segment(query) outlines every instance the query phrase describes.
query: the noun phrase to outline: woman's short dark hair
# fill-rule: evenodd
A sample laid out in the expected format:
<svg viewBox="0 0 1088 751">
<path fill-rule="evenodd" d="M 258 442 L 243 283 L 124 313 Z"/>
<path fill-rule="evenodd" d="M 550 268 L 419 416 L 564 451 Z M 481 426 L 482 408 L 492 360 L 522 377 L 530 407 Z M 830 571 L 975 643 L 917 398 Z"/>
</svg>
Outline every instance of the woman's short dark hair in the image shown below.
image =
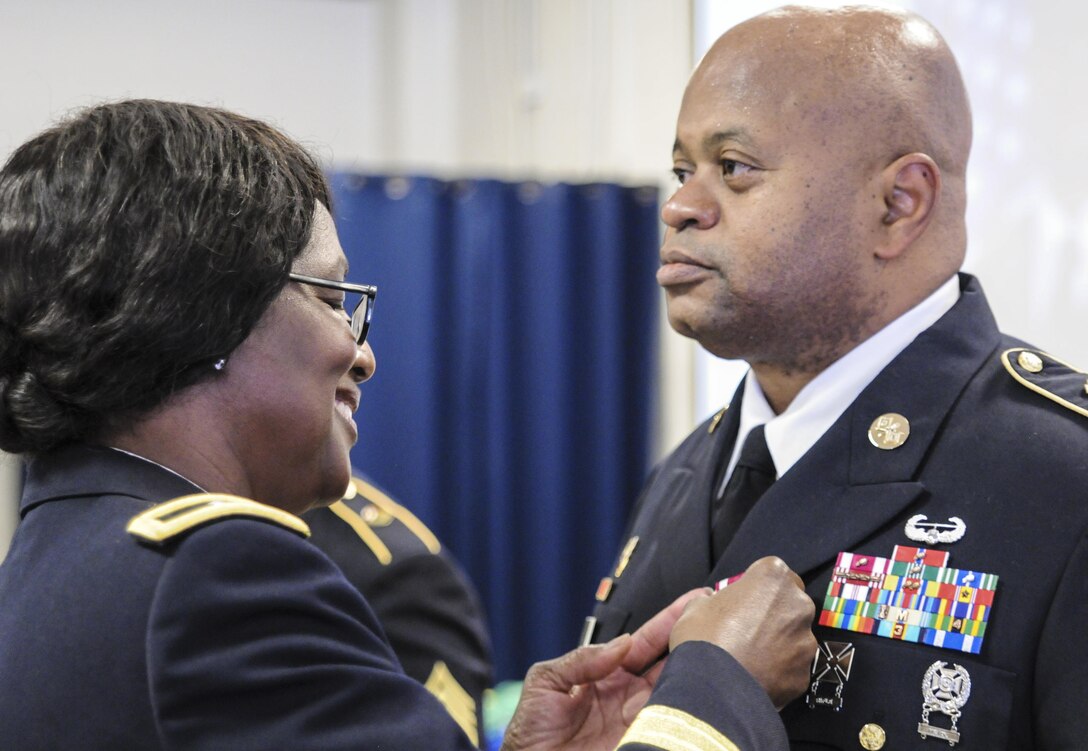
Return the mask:
<svg viewBox="0 0 1088 751">
<path fill-rule="evenodd" d="M 309 241 L 317 202 L 330 206 L 328 184 L 313 158 L 299 145 L 267 124 L 219 109 L 162 101 L 134 100 L 94 106 L 40 134 L 14 152 L 0 172 L 0 449 L 16 453 L 45 451 L 69 442 L 90 441 L 129 424 L 180 390 L 216 374 L 213 364 L 230 353 L 245 339 L 284 285 L 292 262 Z"/>
</svg>

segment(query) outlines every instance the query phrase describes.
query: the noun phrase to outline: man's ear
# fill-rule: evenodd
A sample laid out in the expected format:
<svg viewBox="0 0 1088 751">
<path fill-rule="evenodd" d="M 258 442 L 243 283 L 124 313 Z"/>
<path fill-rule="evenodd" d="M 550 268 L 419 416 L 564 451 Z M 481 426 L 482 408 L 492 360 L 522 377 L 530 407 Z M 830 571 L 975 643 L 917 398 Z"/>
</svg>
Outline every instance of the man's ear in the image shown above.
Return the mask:
<svg viewBox="0 0 1088 751">
<path fill-rule="evenodd" d="M 882 171 L 881 180 L 885 212 L 882 218 L 885 237 L 875 250 L 876 256 L 887 261 L 897 257 L 923 233 L 933 215 L 941 189 L 941 177 L 939 169 L 932 158 L 922 153 L 910 153 L 897 159 Z"/>
</svg>

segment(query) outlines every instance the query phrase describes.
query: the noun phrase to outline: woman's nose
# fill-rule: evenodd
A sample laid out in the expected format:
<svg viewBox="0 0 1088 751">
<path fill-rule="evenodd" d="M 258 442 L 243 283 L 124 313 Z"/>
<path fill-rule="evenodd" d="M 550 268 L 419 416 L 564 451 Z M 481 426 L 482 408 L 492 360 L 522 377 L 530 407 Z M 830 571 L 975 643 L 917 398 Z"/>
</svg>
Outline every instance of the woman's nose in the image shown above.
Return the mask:
<svg viewBox="0 0 1088 751">
<path fill-rule="evenodd" d="M 374 374 L 376 367 L 376 362 L 374 354 L 368 342 L 365 342 L 356 348 L 356 357 L 351 372 L 352 379 L 358 384 L 369 380 Z"/>
</svg>

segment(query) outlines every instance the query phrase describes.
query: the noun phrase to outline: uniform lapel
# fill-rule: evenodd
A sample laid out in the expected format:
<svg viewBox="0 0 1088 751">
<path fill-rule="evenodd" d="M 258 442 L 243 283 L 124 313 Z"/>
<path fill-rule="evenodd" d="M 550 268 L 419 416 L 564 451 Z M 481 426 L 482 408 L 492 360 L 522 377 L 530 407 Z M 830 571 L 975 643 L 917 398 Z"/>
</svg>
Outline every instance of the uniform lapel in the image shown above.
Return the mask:
<svg viewBox="0 0 1088 751">
<path fill-rule="evenodd" d="M 802 577 L 832 560 L 839 551 L 850 550 L 889 524 L 898 524 L 903 512 L 927 490 L 917 478 L 943 423 L 972 376 L 995 353 L 1000 336 L 981 290 L 973 278 L 962 276 L 962 297 L 943 318 L 921 335 L 884 369 L 817 443 L 760 499 L 711 573 L 711 583 L 740 572 L 758 558 L 768 555 L 779 555 Z M 869 429 L 874 420 L 887 413 L 898 413 L 909 420 L 910 435 L 900 447 L 884 451 L 870 442 Z"/>
<path fill-rule="evenodd" d="M 741 398 L 743 391 L 743 380 L 717 424 L 710 422 L 701 436 L 674 471 L 684 475 L 682 483 L 679 477 L 674 480 L 674 499 L 665 506 L 661 541 L 670 548 L 669 565 L 654 567 L 663 592 L 674 598 L 676 593 L 690 589 L 694 582 L 702 581 L 712 567 L 710 535 L 711 504 L 719 462 L 730 455 L 738 433 Z"/>
</svg>

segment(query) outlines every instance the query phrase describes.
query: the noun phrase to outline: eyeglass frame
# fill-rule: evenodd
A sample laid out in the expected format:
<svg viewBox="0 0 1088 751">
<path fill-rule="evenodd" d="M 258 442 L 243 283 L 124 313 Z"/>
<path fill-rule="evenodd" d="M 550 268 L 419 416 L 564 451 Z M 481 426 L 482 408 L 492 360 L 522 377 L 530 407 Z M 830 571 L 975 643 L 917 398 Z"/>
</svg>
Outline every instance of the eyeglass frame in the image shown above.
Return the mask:
<svg viewBox="0 0 1088 751">
<path fill-rule="evenodd" d="M 361 298 L 352 311 L 350 317 L 350 324 L 357 346 L 361 346 L 366 340 L 369 330 L 377 289 L 376 285 L 363 285 L 331 280 L 289 272 L 289 279 L 296 282 L 315 286 L 360 294 Z M 358 315 L 362 309 L 362 316 Z"/>
</svg>

